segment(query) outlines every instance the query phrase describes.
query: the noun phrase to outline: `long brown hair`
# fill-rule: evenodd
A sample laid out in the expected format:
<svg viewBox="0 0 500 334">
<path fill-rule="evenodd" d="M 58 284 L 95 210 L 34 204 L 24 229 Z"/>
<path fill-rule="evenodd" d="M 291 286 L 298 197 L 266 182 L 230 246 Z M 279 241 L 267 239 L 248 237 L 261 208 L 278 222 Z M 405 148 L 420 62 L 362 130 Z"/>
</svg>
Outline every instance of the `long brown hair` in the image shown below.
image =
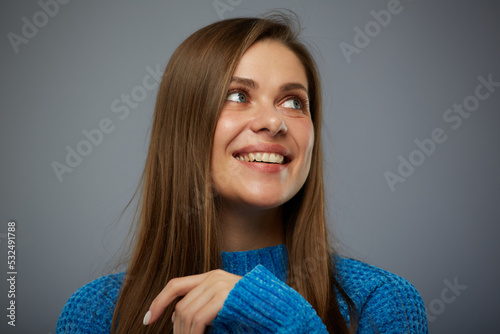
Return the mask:
<svg viewBox="0 0 500 334">
<path fill-rule="evenodd" d="M 172 331 L 171 317 L 176 302 L 169 305 L 160 319 L 150 326 L 142 326 L 142 320 L 152 301 L 172 278 L 198 274 L 222 267 L 218 245 L 217 214 L 217 200 L 210 177 L 210 166 L 213 137 L 220 110 L 223 106 L 232 74 L 240 58 L 251 45 L 260 40 L 271 39 L 282 43 L 295 53 L 305 68 L 308 80 L 310 108 L 314 126 L 315 137 L 310 172 L 304 185 L 297 195 L 283 206 L 286 245 L 289 257 L 287 283 L 301 294 L 315 309 L 331 333 L 347 333 L 355 330 L 355 309 L 351 300 L 343 291 L 336 279 L 326 225 L 322 162 L 321 133 L 321 95 L 319 75 L 313 59 L 306 47 L 299 41 L 292 21 L 287 15 L 275 15 L 264 18 L 239 18 L 220 21 L 200 29 L 186 39 L 173 54 L 165 70 L 157 97 L 148 154 L 142 178 L 140 213 L 134 240 L 132 257 L 115 310 L 111 329 L 112 333 L 155 333 Z M 340 313 L 335 288 L 348 303 L 351 322 L 348 327 Z"/>
</svg>

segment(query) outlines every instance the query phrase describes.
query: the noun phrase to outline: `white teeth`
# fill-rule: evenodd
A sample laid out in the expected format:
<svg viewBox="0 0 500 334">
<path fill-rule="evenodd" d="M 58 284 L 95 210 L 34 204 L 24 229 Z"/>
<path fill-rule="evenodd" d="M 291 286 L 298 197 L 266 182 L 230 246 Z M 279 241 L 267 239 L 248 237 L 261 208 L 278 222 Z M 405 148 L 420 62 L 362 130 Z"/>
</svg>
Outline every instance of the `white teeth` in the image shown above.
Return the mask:
<svg viewBox="0 0 500 334">
<path fill-rule="evenodd" d="M 260 152 L 256 152 L 254 153 L 250 153 L 248 154 L 235 156 L 236 159 L 240 161 L 253 162 L 255 161 L 260 162 L 274 163 L 281 164 L 284 162 L 284 156 L 276 153 Z"/>
</svg>

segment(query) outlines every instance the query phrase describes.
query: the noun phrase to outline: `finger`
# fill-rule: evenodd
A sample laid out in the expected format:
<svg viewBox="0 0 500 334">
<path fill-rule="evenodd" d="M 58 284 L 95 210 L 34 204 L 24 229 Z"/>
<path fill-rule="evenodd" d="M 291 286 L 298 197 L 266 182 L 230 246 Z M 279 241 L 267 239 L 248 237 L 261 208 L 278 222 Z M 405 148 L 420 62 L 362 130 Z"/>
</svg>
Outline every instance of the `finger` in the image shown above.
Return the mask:
<svg viewBox="0 0 500 334">
<path fill-rule="evenodd" d="M 174 314 L 173 321 L 173 333 L 176 334 L 182 334 L 186 333 L 183 326 L 183 321 L 182 323 L 181 317 L 178 316 L 178 314 Z"/>
<path fill-rule="evenodd" d="M 191 323 L 191 329 L 189 333 L 194 334 L 203 334 L 205 330 L 206 326 L 210 325 L 216 317 L 221 309 L 226 298 L 227 297 L 222 297 L 217 294 L 208 302 L 204 304 L 202 308 L 198 310 Z"/>
<path fill-rule="evenodd" d="M 186 294 L 203 281 L 207 273 L 197 275 L 193 275 L 184 277 L 175 278 L 169 281 L 165 287 L 160 293 L 153 301 L 150 306 L 148 313 L 150 314 L 147 324 L 151 324 L 155 322 L 161 315 L 166 307 L 176 298 L 180 296 L 184 296 Z"/>
<path fill-rule="evenodd" d="M 214 288 L 213 290 L 209 284 L 207 287 L 207 280 L 206 280 L 194 288 L 179 301 L 176 305 L 175 309 L 174 324 L 178 324 L 176 328 L 181 328 L 184 330 L 180 332 L 182 333 L 188 331 L 199 310 L 212 299 L 215 293 Z"/>
<path fill-rule="evenodd" d="M 173 320 L 175 329 L 181 333 L 203 332 L 206 326 L 215 318 L 222 307 L 231 289 L 234 285 L 241 277 L 222 271 L 214 270 L 197 286 L 188 293 L 177 304 L 175 310 L 175 316 Z M 207 310 L 212 309 L 212 312 L 199 312 L 211 303 L 213 307 L 204 309 Z"/>
<path fill-rule="evenodd" d="M 199 309 L 195 307 L 204 301 L 206 301 L 210 299 L 212 295 L 206 295 L 211 287 L 211 283 L 207 276 L 206 278 L 197 285 L 192 287 L 192 289 L 186 293 L 182 299 L 178 302 L 176 306 L 176 310 L 179 314 L 185 312 L 183 311 L 192 307 Z"/>
<path fill-rule="evenodd" d="M 215 318 L 222 307 L 223 302 L 218 304 L 213 300 L 216 298 L 212 298 L 208 300 L 208 302 L 203 304 L 201 308 L 197 310 L 195 314 L 190 316 L 184 317 L 178 314 L 178 312 L 174 312 L 173 320 L 174 324 L 173 328 L 175 334 L 180 333 L 185 334 L 203 334 L 206 328 Z"/>
</svg>

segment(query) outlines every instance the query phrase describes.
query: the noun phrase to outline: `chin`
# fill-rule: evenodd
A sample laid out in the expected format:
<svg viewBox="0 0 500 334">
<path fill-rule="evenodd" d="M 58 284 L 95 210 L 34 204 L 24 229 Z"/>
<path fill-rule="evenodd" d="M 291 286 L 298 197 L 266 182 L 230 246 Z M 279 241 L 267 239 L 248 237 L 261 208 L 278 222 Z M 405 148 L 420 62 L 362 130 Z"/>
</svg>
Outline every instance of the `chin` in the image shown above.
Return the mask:
<svg viewBox="0 0 500 334">
<path fill-rule="evenodd" d="M 285 203 L 284 201 L 254 201 L 252 202 L 245 202 L 248 204 L 256 208 L 263 209 L 270 209 L 278 207 Z"/>
<path fill-rule="evenodd" d="M 268 191 L 264 191 L 251 194 L 247 193 L 241 200 L 248 205 L 259 208 L 266 209 L 274 208 L 280 206 L 286 202 L 291 198 L 282 194 L 273 194 Z"/>
</svg>

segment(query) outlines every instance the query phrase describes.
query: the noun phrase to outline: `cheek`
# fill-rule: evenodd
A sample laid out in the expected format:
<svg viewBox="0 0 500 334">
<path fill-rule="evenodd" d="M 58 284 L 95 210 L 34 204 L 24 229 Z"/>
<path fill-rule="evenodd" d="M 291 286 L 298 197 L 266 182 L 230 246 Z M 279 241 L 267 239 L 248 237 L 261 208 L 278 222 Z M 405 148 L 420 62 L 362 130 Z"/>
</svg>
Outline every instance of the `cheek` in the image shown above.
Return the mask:
<svg viewBox="0 0 500 334">
<path fill-rule="evenodd" d="M 215 181 L 219 178 L 225 178 L 230 171 L 227 165 L 231 163 L 232 155 L 231 157 L 232 148 L 239 135 L 241 134 L 244 128 L 244 122 L 230 113 L 226 113 L 222 112 L 217 123 L 214 135 L 211 159 L 211 171 L 212 177 Z"/>
<path fill-rule="evenodd" d="M 226 113 L 222 112 L 217 123 L 215 132 L 214 137 L 214 148 L 217 149 L 225 148 L 238 134 L 241 130 L 242 126 L 242 121 L 236 116 L 230 113 Z"/>
<path fill-rule="evenodd" d="M 223 118 L 219 118 L 216 127 L 214 135 L 213 145 L 212 152 L 212 164 L 217 157 L 217 156 L 223 153 L 225 148 L 227 145 L 230 138 L 231 131 L 231 127 L 230 122 L 228 122 Z"/>
<path fill-rule="evenodd" d="M 298 133 L 300 134 L 299 139 L 300 144 L 303 151 L 305 155 L 305 159 L 309 165 L 311 158 L 314 145 L 314 138 L 315 140 L 314 131 L 314 127 L 311 121 L 309 119 L 309 122 L 304 122 L 306 123 L 301 124 L 301 127 Z"/>
<path fill-rule="evenodd" d="M 303 145 L 302 149 L 304 153 L 304 157 L 301 174 L 302 183 L 301 187 L 305 181 L 310 173 L 312 156 L 313 151 L 314 147 L 314 128 L 312 123 L 308 126 L 304 127 L 301 140 Z"/>
</svg>

